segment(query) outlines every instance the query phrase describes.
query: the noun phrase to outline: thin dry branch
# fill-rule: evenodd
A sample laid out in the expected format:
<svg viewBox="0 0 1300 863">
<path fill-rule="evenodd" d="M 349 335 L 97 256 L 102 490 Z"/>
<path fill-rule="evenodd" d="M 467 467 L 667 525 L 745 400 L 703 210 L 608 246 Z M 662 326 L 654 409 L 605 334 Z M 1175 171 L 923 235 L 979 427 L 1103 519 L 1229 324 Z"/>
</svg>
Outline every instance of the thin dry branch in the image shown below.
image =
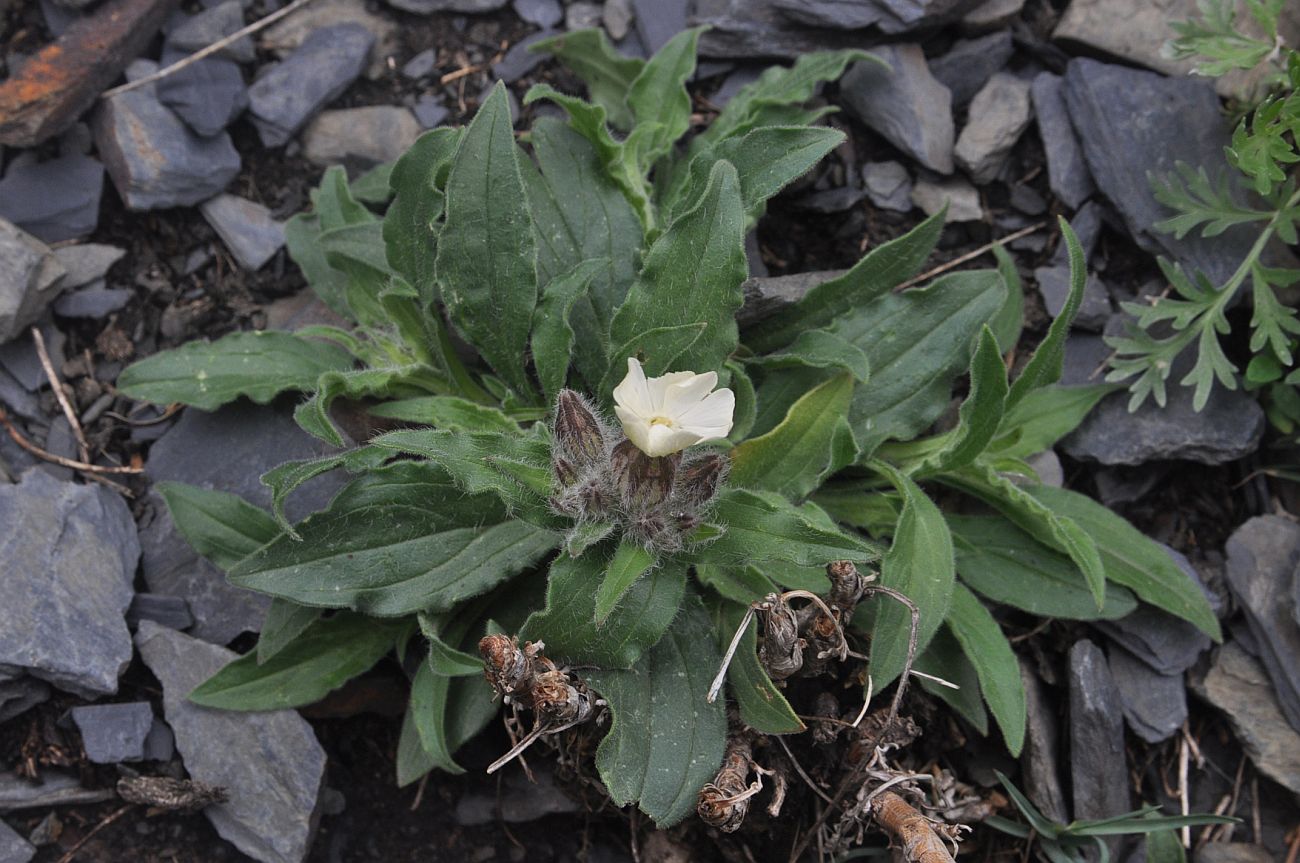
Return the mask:
<svg viewBox="0 0 1300 863">
<path fill-rule="evenodd" d="M 53 390 L 55 396 L 70 426 L 78 445 L 81 460 L 87 464 L 90 460 L 90 450 L 78 417 L 62 387 L 60 380 L 49 356 L 43 335 L 38 327 L 32 326 L 30 331 L 39 361 Z"/>
<path fill-rule="evenodd" d="M 1048 221 L 1042 221 L 1026 227 L 982 246 L 910 279 L 896 286 L 893 290 L 898 292 L 921 283 L 985 254 L 998 247 L 1047 227 Z"/>
<path fill-rule="evenodd" d="M 887 791 L 878 795 L 872 806 L 872 812 L 878 825 L 902 846 L 904 859 L 909 863 L 956 863 L 943 840 L 935 832 L 929 820 L 897 794 Z"/>
<path fill-rule="evenodd" d="M 103 466 L 86 463 L 70 459 L 47 452 L 25 438 L 12 422 L 5 411 L 0 407 L 0 425 L 3 425 L 10 436 L 20 447 L 38 458 L 75 470 L 90 474 L 134 475 L 143 473 L 143 469 L 134 467 Z"/>
</svg>

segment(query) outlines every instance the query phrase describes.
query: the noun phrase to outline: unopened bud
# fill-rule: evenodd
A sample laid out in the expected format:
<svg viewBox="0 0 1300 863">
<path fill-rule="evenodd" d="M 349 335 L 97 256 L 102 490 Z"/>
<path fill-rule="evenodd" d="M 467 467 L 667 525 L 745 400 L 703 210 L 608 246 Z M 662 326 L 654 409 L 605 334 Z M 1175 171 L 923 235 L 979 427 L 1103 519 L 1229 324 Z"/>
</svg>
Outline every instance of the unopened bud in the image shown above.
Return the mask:
<svg viewBox="0 0 1300 863">
<path fill-rule="evenodd" d="M 633 512 L 644 512 L 663 503 L 672 492 L 680 456 L 676 453 L 660 457 L 648 456 L 629 440 L 625 439 L 615 447 L 611 456 L 611 465 L 615 483 L 624 507 Z"/>
<path fill-rule="evenodd" d="M 711 453 L 691 461 L 682 467 L 677 478 L 677 494 L 683 502 L 696 506 L 701 506 L 714 498 L 724 478 L 729 465 L 728 459 L 723 454 Z"/>
<path fill-rule="evenodd" d="M 571 390 L 565 389 L 560 391 L 557 399 L 554 424 L 554 437 L 563 454 L 582 464 L 595 464 L 604 457 L 605 443 L 599 420 L 580 395 Z"/>
<path fill-rule="evenodd" d="M 688 512 L 681 512 L 674 515 L 674 524 L 678 532 L 682 534 L 689 534 L 701 525 L 701 519 L 697 514 Z"/>
<path fill-rule="evenodd" d="M 556 454 L 552 460 L 552 466 L 553 472 L 557 481 L 561 486 L 566 487 L 574 485 L 578 479 L 578 472 L 576 467 L 570 460 Z"/>
</svg>

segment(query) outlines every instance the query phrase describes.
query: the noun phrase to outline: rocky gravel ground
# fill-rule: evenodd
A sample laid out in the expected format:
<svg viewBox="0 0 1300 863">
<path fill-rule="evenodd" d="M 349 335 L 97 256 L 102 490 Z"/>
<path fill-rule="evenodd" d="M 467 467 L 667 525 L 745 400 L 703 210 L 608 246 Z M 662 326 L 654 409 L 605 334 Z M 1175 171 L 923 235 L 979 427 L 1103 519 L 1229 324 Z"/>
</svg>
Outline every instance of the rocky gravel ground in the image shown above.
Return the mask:
<svg viewBox="0 0 1300 863">
<path fill-rule="evenodd" d="M 184 696 L 257 633 L 268 601 L 232 587 L 179 536 L 153 483 L 174 479 L 270 503 L 258 475 L 283 461 L 322 453 L 322 444 L 295 427 L 288 404 L 177 412 L 131 402 L 113 389 L 124 364 L 192 338 L 329 320 L 284 252 L 284 227 L 328 165 L 343 164 L 362 189 L 427 128 L 465 121 L 497 78 L 518 98 L 535 81 L 576 85 L 526 46 L 547 33 L 600 25 L 626 52 L 645 56 L 691 23 L 711 23 L 693 90 L 702 121 L 769 63 L 825 47 L 871 47 L 890 67 L 858 65 L 824 94 L 848 142 L 774 203 L 751 242 L 751 303 L 781 303 L 947 204 L 949 225 L 935 264 L 1026 228 L 1009 246 L 1025 281 L 1028 332 L 1037 334 L 1064 303 L 1069 272 L 1050 220 L 1067 215 L 1088 253 L 1088 292 L 1067 346 L 1065 384 L 1094 382 L 1109 352 L 1101 338 L 1125 326 L 1119 303 L 1163 293 L 1155 252 L 1220 278 L 1239 262 L 1247 236 L 1176 240 L 1152 229 L 1163 214 L 1145 178 L 1175 164 L 1218 165 L 1230 129 L 1221 104 L 1244 84 L 1229 75 L 1215 86 L 1160 53 L 1170 23 L 1194 12 L 1192 0 L 732 0 L 317 0 L 177 73 L 101 99 L 106 89 L 142 79 L 279 8 L 277 0 L 0 0 L 0 463 L 0 863 L 98 861 L 631 860 L 628 822 L 584 786 L 533 762 L 539 779 L 436 776 L 418 790 L 391 787 L 403 683 L 398 666 L 384 666 L 311 709 L 251 715 L 215 712 L 189 705 Z M 1093 494 L 1163 543 L 1213 600 L 1229 634 L 1223 646 L 1150 607 L 1096 626 L 1028 623 L 1018 639 L 1030 698 L 1029 742 L 1018 769 L 1021 784 L 1045 813 L 1061 820 L 1112 816 L 1146 799 L 1178 800 L 1181 780 L 1191 809 L 1240 815 L 1243 826 L 1196 833 L 1198 862 L 1294 859 L 1300 839 L 1300 506 L 1295 486 L 1260 472 L 1295 455 L 1274 448 L 1262 411 L 1247 393 L 1216 389 L 1204 412 L 1193 412 L 1190 389 L 1172 387 L 1168 407 L 1126 411 L 1127 394 L 1113 394 L 1039 466 L 1044 475 Z M 190 815 L 122 804 L 115 782 L 138 775 L 191 778 L 226 789 L 227 799 Z M 967 780 L 992 787 L 994 768 L 1017 771 L 995 746 L 945 716 L 936 751 Z M 785 859 L 758 846 L 713 844 L 698 827 L 641 837 L 638 859 Z M 339 483 L 326 475 L 295 496 L 299 516 L 325 504 Z M 506 747 L 499 730 L 466 748 L 461 761 L 480 769 Z M 46 351 L 85 440 L 60 407 L 37 347 Z M 1290 7 L 1288 41 L 1300 45 L 1300 7 Z M 92 475 L 67 465 L 81 461 L 124 471 Z M 978 839 L 986 854 L 1012 846 Z"/>
</svg>

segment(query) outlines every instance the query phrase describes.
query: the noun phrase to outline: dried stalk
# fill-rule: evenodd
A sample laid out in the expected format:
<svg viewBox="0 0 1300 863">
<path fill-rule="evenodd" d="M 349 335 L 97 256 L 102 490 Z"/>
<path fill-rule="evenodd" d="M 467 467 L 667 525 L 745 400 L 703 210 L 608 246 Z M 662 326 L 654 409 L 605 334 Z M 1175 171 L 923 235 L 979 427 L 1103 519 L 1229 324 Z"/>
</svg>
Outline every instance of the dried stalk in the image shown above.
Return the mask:
<svg viewBox="0 0 1300 863">
<path fill-rule="evenodd" d="M 30 331 L 39 360 L 59 404 L 70 426 L 78 445 L 81 462 L 90 463 L 90 449 L 76 413 L 64 391 L 57 373 L 49 356 L 43 335 L 38 327 L 32 326 Z"/>
<path fill-rule="evenodd" d="M 956 863 L 943 840 L 935 832 L 930 821 L 898 795 L 890 791 L 885 791 L 877 796 L 871 804 L 871 811 L 878 825 L 902 846 L 904 858 L 908 863 Z"/>
</svg>

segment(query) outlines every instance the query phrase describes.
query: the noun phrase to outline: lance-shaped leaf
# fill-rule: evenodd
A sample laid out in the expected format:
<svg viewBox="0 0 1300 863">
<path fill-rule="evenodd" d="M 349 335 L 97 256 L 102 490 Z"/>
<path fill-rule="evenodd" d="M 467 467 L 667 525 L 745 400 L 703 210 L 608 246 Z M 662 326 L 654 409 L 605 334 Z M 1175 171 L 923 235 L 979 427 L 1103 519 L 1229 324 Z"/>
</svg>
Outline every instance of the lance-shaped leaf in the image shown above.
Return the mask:
<svg viewBox="0 0 1300 863">
<path fill-rule="evenodd" d="M 996 338 L 989 327 L 985 325 L 980 332 L 979 343 L 971 362 L 970 371 L 971 380 L 970 391 L 959 410 L 959 422 L 942 450 L 926 460 L 922 470 L 945 470 L 970 464 L 987 448 L 999 429 L 1008 390 L 1007 378 Z"/>
<path fill-rule="evenodd" d="M 284 391 L 312 391 L 322 373 L 351 369 L 354 361 L 351 354 L 334 344 L 301 338 L 279 331 L 233 333 L 213 342 L 193 341 L 175 349 L 158 353 L 134 364 L 122 371 L 117 383 L 118 389 L 128 396 L 161 404 L 180 402 L 205 410 L 213 410 L 242 396 L 264 405 Z"/>
<path fill-rule="evenodd" d="M 744 565 L 757 561 L 782 562 L 798 566 L 821 567 L 831 560 L 846 559 L 861 561 L 878 559 L 880 553 L 869 543 L 817 522 L 812 516 L 777 494 L 730 488 L 719 494 L 713 517 L 722 533 L 692 552 L 696 560 L 725 566 Z"/>
<path fill-rule="evenodd" d="M 221 569 L 228 569 L 278 535 L 281 529 L 270 515 L 237 495 L 176 482 L 161 482 L 155 487 L 162 494 L 177 528 L 196 551 Z"/>
<path fill-rule="evenodd" d="M 594 612 L 594 619 L 598 626 L 604 624 L 617 605 L 632 587 L 634 583 L 656 564 L 655 558 L 642 546 L 624 540 L 618 546 L 609 562 L 596 593 Z"/>
<path fill-rule="evenodd" d="M 427 662 L 435 673 L 442 676 L 455 677 L 477 676 L 482 674 L 484 669 L 483 660 L 479 655 L 462 650 L 449 643 L 448 639 L 454 641 L 463 635 L 464 627 L 448 621 L 451 615 L 432 615 L 422 612 L 418 616 L 420 630 L 428 641 L 429 651 Z"/>
<path fill-rule="evenodd" d="M 947 615 L 952 597 L 955 574 L 952 539 L 940 510 L 911 479 L 884 462 L 872 461 L 869 466 L 887 477 L 902 496 L 904 505 L 889 548 L 881 564 L 881 583 L 900 592 L 913 602 L 919 611 L 917 652 L 923 651 Z M 902 672 L 907 658 L 911 628 L 910 611 L 890 597 L 880 595 L 869 600 L 864 606 L 875 606 L 875 622 L 872 635 L 869 670 L 875 687 L 880 688 L 889 684 Z"/>
<path fill-rule="evenodd" d="M 600 671 L 591 675 L 591 684 L 608 703 L 614 720 L 597 750 L 596 767 L 612 799 L 619 805 L 635 803 L 662 828 L 677 823 L 694 810 L 699 789 L 712 778 L 721 763 L 726 742 L 727 727 L 725 707 L 721 699 L 710 705 L 705 697 L 720 660 L 708 618 L 698 597 L 691 595 L 663 639 L 629 671 Z"/>
<path fill-rule="evenodd" d="M 593 28 L 560 35 L 538 41 L 528 48 L 531 53 L 547 52 L 553 54 L 587 84 L 592 101 L 604 108 L 612 125 L 623 130 L 631 130 L 634 116 L 627 104 L 627 96 L 632 84 L 641 73 L 647 63 L 643 59 L 623 56 L 609 43 L 603 29 Z"/>
<path fill-rule="evenodd" d="M 701 337 L 677 359 L 677 367 L 699 371 L 718 370 L 737 345 L 737 330 L 734 315 L 743 303 L 741 285 L 747 273 L 744 245 L 743 219 L 736 170 L 728 163 L 716 164 L 698 204 L 674 222 L 647 252 L 644 268 L 612 321 L 611 343 L 621 344 L 641 333 L 660 327 L 675 327 L 685 323 L 704 323 L 707 327 Z M 647 375 L 659 362 L 657 357 L 647 357 Z M 624 357 L 611 357 L 612 366 L 625 362 Z"/>
<path fill-rule="evenodd" d="M 375 417 L 381 417 L 416 423 L 450 431 L 476 432 L 489 431 L 501 432 L 519 435 L 522 431 L 518 423 L 499 408 L 483 405 L 455 396 L 418 396 L 381 403 L 367 408 L 367 413 Z"/>
<path fill-rule="evenodd" d="M 348 185 L 344 169 L 338 165 L 326 170 L 319 188 L 310 192 L 314 211 L 293 216 L 285 225 L 286 246 L 291 258 L 298 264 L 312 289 L 333 311 L 355 321 L 356 315 L 347 302 L 348 275 L 330 265 L 320 242 L 322 233 L 345 225 L 373 222 L 377 218 L 354 197 Z"/>
<path fill-rule="evenodd" d="M 619 603 L 602 623 L 596 623 L 596 589 L 604 574 L 606 563 L 599 554 L 589 553 L 575 559 L 561 554 L 551 564 L 544 610 L 533 613 L 520 632 L 520 639 L 546 642 L 548 657 L 576 665 L 592 665 L 605 668 L 628 668 L 661 638 L 678 612 L 685 592 L 686 570 L 682 564 L 666 562 L 634 581 Z"/>
<path fill-rule="evenodd" d="M 340 468 L 356 473 L 376 468 L 391 457 L 390 451 L 370 446 L 366 446 L 345 452 L 311 459 L 285 462 L 262 475 L 260 481 L 272 491 L 272 514 L 278 525 L 292 537 L 298 537 L 284 514 L 284 506 L 289 495 L 302 484 L 319 475 Z"/>
<path fill-rule="evenodd" d="M 759 732 L 766 734 L 790 734 L 803 732 L 807 728 L 778 688 L 769 678 L 757 656 L 757 627 L 751 619 L 740 640 L 738 648 L 728 668 L 727 677 L 730 693 L 736 700 L 742 722 Z M 745 615 L 746 606 L 728 602 L 712 603 L 712 617 L 720 651 L 726 650 Z"/>
<path fill-rule="evenodd" d="M 436 674 L 427 660 L 419 664 L 412 682 L 410 700 L 399 746 L 399 784 L 407 784 L 434 767 L 453 775 L 465 772 L 454 760 L 453 753 L 487 724 L 498 708 L 491 689 L 480 677 L 449 677 Z M 405 770 L 402 764 L 401 751 L 417 749 L 425 754 L 424 758 L 407 756 Z M 408 732 L 414 739 L 408 741 Z"/>
<path fill-rule="evenodd" d="M 549 282 L 544 290 L 531 340 L 535 367 L 548 402 L 552 402 L 561 388 L 565 387 L 574 341 L 574 331 L 569 319 L 576 301 L 584 297 L 594 277 L 607 266 L 607 261 L 593 260 L 578 264 L 573 269 Z"/>
<path fill-rule="evenodd" d="M 989 323 L 997 342 L 1000 353 L 1005 354 L 1013 350 L 1019 341 L 1023 327 L 1024 309 L 1024 292 L 1022 282 L 1014 260 L 1003 245 L 994 246 L 993 252 L 997 262 L 997 269 L 1008 289 L 1006 301 Z"/>
<path fill-rule="evenodd" d="M 917 657 L 913 667 L 918 671 L 956 685 L 956 689 L 923 677 L 916 681 L 927 692 L 945 702 L 985 737 L 988 733 L 988 715 L 981 697 L 979 679 L 975 669 L 948 627 L 943 627 L 935 633 L 926 651 Z"/>
<path fill-rule="evenodd" d="M 468 127 L 454 156 L 446 186 L 446 218 L 437 249 L 436 275 L 449 316 L 493 368 L 520 394 L 529 394 L 532 388 L 524 367 L 534 309 L 538 299 L 537 253 L 504 84 L 497 84 Z"/>
<path fill-rule="evenodd" d="M 414 384 L 433 371 L 428 366 L 413 364 L 404 366 L 387 368 L 373 368 L 326 372 L 320 376 L 315 394 L 295 408 L 294 417 L 299 427 L 316 437 L 338 447 L 346 446 L 347 442 L 330 417 L 330 407 L 337 398 L 360 398 L 368 396 L 401 395 L 414 389 Z"/>
<path fill-rule="evenodd" d="M 959 583 L 954 589 L 947 624 L 976 671 L 985 700 L 1002 733 L 1008 749 L 1013 756 L 1018 756 L 1023 745 L 1027 712 L 1026 699 L 1018 661 L 999 624 L 974 595 Z"/>
<path fill-rule="evenodd" d="M 1046 386 L 1029 392 L 1012 408 L 1004 413 L 996 440 L 991 445 L 991 449 L 1001 457 L 1024 458 L 1046 450 L 1078 426 L 1104 396 L 1118 389 L 1118 385 L 1096 384 L 1094 385 L 1064 387 L 1057 385 Z"/>
<path fill-rule="evenodd" d="M 558 544 L 559 536 L 517 520 L 505 520 L 504 508 L 493 495 L 465 496 L 437 466 L 424 462 L 399 462 L 366 475 L 343 489 L 327 510 L 309 517 L 297 526 L 301 542 L 282 535 L 231 570 L 229 579 L 237 585 L 319 607 L 352 609 L 379 616 L 397 616 L 423 610 L 442 610 L 491 589 L 537 562 Z"/>
<path fill-rule="evenodd" d="M 272 710 L 297 707 L 316 702 L 349 680 L 365 672 L 391 650 L 399 629 L 408 625 L 406 621 L 380 622 L 355 614 L 342 613 L 314 623 L 268 660 L 259 664 L 256 652 L 251 652 L 233 661 L 190 693 L 189 700 L 203 706 L 231 710 Z"/>
<path fill-rule="evenodd" d="M 730 482 L 736 486 L 779 493 L 794 499 L 801 499 L 819 486 L 826 477 L 853 462 L 858 454 L 846 416 L 853 393 L 853 379 L 846 373 L 841 373 L 807 393 L 792 406 L 783 422 L 765 435 L 746 441 L 733 449 Z"/>
<path fill-rule="evenodd" d="M 765 369 L 802 368 L 829 369 L 842 369 L 849 372 L 858 383 L 866 383 L 870 376 L 870 364 L 866 352 L 856 345 L 825 329 L 801 332 L 792 344 L 781 350 L 749 359 L 746 363 Z"/>
<path fill-rule="evenodd" d="M 323 609 L 298 604 L 281 598 L 274 598 L 271 603 L 259 634 L 256 650 L 256 661 L 262 665 L 294 641 L 310 626 L 320 619 Z"/>
<path fill-rule="evenodd" d="M 677 33 L 647 62 L 629 88 L 625 101 L 637 120 L 632 136 L 638 138 L 636 159 L 642 173 L 647 173 L 657 160 L 671 151 L 674 144 L 690 127 L 691 101 L 685 85 L 695 70 L 698 39 L 704 28 L 697 27 Z"/>
<path fill-rule="evenodd" d="M 731 374 L 727 384 L 735 395 L 735 405 L 732 429 L 727 438 L 734 442 L 742 441 L 750 435 L 756 416 L 756 395 L 753 383 L 744 367 L 737 360 L 729 359 L 725 365 L 725 370 Z"/>
<path fill-rule="evenodd" d="M 435 259 L 445 200 L 443 188 L 451 161 L 460 141 L 462 130 L 443 127 L 424 133 L 394 165 L 390 179 L 391 188 L 395 196 L 384 218 L 382 232 L 389 264 L 417 289 L 425 305 L 437 299 L 435 280 Z"/>
</svg>

